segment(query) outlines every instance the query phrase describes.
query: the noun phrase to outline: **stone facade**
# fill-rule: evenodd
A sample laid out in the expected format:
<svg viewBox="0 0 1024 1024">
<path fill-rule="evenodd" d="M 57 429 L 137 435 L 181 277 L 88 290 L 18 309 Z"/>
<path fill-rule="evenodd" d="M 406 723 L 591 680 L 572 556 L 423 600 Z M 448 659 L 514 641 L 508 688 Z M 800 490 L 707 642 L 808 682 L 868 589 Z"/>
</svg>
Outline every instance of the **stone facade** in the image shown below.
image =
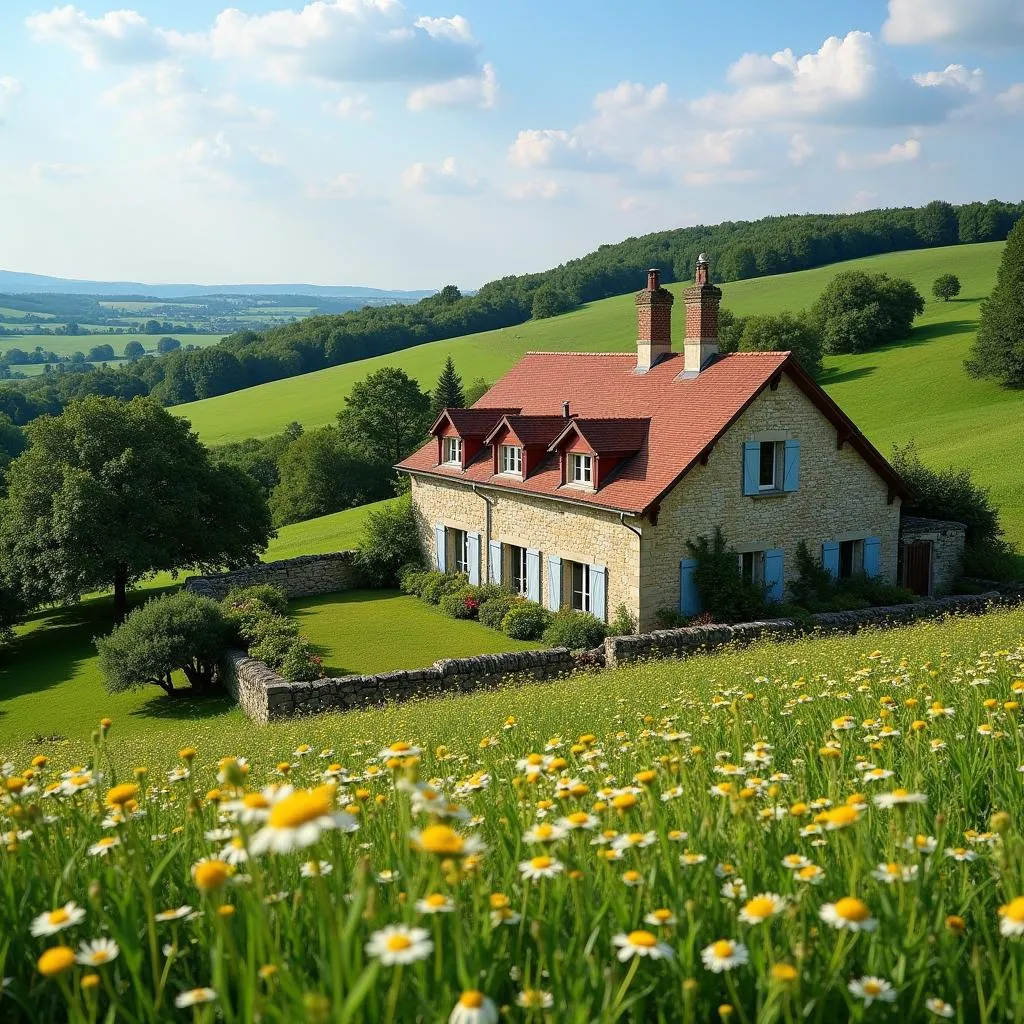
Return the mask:
<svg viewBox="0 0 1024 1024">
<path fill-rule="evenodd" d="M 321 712 L 355 710 L 420 696 L 467 692 L 519 680 L 523 681 L 553 679 L 567 675 L 582 662 L 563 647 L 549 650 L 516 652 L 437 661 L 429 668 L 321 679 L 310 682 L 289 682 L 275 673 L 265 664 L 237 651 L 231 653 L 227 687 L 248 717 L 260 723 Z"/>
<path fill-rule="evenodd" d="M 715 445 L 706 465 L 696 465 L 665 499 L 654 522 L 584 505 L 480 486 L 476 491 L 461 483 L 412 474 L 412 495 L 424 551 L 431 564 L 435 557 L 435 524 L 481 534 L 480 580 L 486 580 L 489 539 L 540 550 L 542 603 L 548 598 L 547 555 L 608 567 L 606 608 L 609 619 L 621 603 L 636 617 L 643 632 L 652 629 L 659 609 L 680 609 L 680 560 L 689 557 L 687 542 L 721 527 L 728 543 L 739 551 L 782 550 L 784 583 L 796 579 L 796 546 L 804 539 L 813 556 L 820 559 L 822 544 L 879 536 L 881 543 L 880 575 L 886 582 L 896 582 L 900 499 L 889 500 L 889 486 L 848 443 L 839 449 L 835 427 L 785 374 L 776 389 L 766 388 Z M 744 497 L 742 483 L 744 441 L 789 440 L 800 441 L 800 485 L 796 491 Z"/>
<path fill-rule="evenodd" d="M 966 527 L 963 523 L 908 516 L 903 516 L 900 527 L 900 584 L 907 584 L 906 552 L 909 545 L 919 543 L 931 545 L 931 565 L 929 594 L 942 595 L 950 592 L 955 581 L 962 575 Z"/>
<path fill-rule="evenodd" d="M 697 464 L 663 502 L 655 525 L 642 523 L 639 620 L 641 630 L 650 629 L 660 608 L 678 610 L 680 599 L 680 560 L 688 556 L 687 542 L 703 535 L 709 538 L 719 525 L 729 545 L 740 551 L 783 550 L 783 578 L 786 585 L 797 577 L 796 550 L 802 539 L 816 559 L 821 557 L 822 544 L 878 536 L 881 541 L 881 578 L 890 583 L 896 582 L 900 500 L 889 501 L 888 485 L 849 444 L 837 449 L 837 430 L 796 385 L 784 374 L 776 390 L 766 388 L 716 444 L 705 466 Z M 798 440 L 800 444 L 800 478 L 798 490 L 745 497 L 742 485 L 744 441 Z"/>
<path fill-rule="evenodd" d="M 355 562 L 356 551 L 349 550 L 316 555 L 305 555 L 289 559 L 257 564 L 238 570 L 214 575 L 190 577 L 185 580 L 184 588 L 200 595 L 219 600 L 223 599 L 232 588 L 268 584 L 281 588 L 290 599 L 344 591 L 357 587 L 359 583 Z"/>
</svg>

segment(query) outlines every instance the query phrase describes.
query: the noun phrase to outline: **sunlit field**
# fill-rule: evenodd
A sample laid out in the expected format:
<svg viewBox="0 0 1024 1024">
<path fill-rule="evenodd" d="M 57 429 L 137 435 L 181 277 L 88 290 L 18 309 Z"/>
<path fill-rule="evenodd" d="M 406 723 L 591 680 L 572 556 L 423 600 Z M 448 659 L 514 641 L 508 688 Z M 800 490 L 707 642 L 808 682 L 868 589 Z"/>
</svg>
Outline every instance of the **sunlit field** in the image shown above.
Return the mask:
<svg viewBox="0 0 1024 1024">
<path fill-rule="evenodd" d="M 100 727 L 89 763 L 35 757 L 30 746 L 7 751 L 0 861 L 2 1019 L 13 1020 L 371 1021 L 663 1021 L 1020 1020 L 1024 1014 L 1024 773 L 1019 701 L 1024 690 L 1024 609 L 901 630 L 799 641 L 534 685 L 260 727 L 237 720 L 168 722 L 163 741 L 119 739 L 120 722 Z"/>
</svg>

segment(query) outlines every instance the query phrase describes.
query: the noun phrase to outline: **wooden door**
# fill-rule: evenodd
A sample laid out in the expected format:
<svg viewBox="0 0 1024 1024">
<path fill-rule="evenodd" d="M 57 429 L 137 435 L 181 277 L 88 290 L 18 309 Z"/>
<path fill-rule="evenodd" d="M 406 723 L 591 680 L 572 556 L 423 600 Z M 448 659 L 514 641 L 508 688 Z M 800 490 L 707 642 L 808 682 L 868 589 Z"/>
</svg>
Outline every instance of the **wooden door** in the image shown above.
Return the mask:
<svg viewBox="0 0 1024 1024">
<path fill-rule="evenodd" d="M 916 541 L 905 545 L 904 550 L 904 586 L 920 596 L 930 596 L 932 580 L 932 566 L 933 546 L 931 541 Z"/>
</svg>

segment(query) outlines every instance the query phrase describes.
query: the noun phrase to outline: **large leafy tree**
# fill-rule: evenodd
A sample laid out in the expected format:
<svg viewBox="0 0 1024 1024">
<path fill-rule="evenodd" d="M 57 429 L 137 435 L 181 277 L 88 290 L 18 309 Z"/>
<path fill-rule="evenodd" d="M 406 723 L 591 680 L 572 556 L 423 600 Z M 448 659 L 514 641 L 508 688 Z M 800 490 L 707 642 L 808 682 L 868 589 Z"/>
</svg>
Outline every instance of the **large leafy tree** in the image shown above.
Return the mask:
<svg viewBox="0 0 1024 1024">
<path fill-rule="evenodd" d="M 1024 388 L 1024 226 L 1024 222 L 1019 221 L 1008 235 L 993 291 L 982 304 L 980 325 L 967 367 L 972 376 L 994 378 L 1007 387 Z"/>
<path fill-rule="evenodd" d="M 744 319 L 739 341 L 739 351 L 790 351 L 803 368 L 814 377 L 820 376 L 822 369 L 822 341 L 816 329 L 803 314 L 782 313 L 774 315 L 755 315 Z"/>
<path fill-rule="evenodd" d="M 870 274 L 861 271 L 845 271 L 836 275 L 825 288 L 810 310 L 810 320 L 822 338 L 824 350 L 829 353 L 858 352 L 909 337 L 914 318 L 924 311 L 924 300 L 911 282 L 882 273 Z"/>
<path fill-rule="evenodd" d="M 345 407 L 337 416 L 345 444 L 365 453 L 368 458 L 382 460 L 390 464 L 399 462 L 424 440 L 430 425 L 431 397 L 421 390 L 418 383 L 397 367 L 383 367 L 355 384 L 345 400 Z"/>
<path fill-rule="evenodd" d="M 254 483 L 234 466 L 215 466 L 187 422 L 168 413 L 151 399 L 137 398 L 129 402 L 94 396 L 70 404 L 60 416 L 39 418 L 28 426 L 29 448 L 12 462 L 7 473 L 8 494 L 0 503 L 0 574 L 30 604 L 73 601 L 88 592 L 113 586 L 117 619 L 125 616 L 127 588 L 132 581 L 159 571 L 196 567 L 207 570 L 253 563 L 268 541 L 272 529 L 267 504 Z"/>
</svg>

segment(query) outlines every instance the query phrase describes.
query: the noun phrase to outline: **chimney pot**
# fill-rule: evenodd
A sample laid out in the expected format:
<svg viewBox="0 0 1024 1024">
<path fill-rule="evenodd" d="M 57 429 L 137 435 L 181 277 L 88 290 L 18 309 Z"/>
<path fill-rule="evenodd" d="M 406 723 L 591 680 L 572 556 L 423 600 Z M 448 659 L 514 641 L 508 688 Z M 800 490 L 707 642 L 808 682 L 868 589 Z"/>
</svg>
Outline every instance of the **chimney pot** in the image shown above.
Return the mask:
<svg viewBox="0 0 1024 1024">
<path fill-rule="evenodd" d="M 684 376 L 696 376 L 712 362 L 719 352 L 718 335 L 718 314 L 722 291 L 711 283 L 710 264 L 707 253 L 701 253 L 697 259 L 695 283 L 685 290 L 684 299 L 686 306 L 686 328 L 684 340 Z"/>
<path fill-rule="evenodd" d="M 570 401 L 564 401 L 562 406 L 563 414 L 563 418 L 566 419 L 570 418 Z"/>
<path fill-rule="evenodd" d="M 657 291 L 660 286 L 660 270 L 657 268 L 652 268 L 648 270 L 648 282 L 647 287 L 649 291 Z"/>
</svg>

